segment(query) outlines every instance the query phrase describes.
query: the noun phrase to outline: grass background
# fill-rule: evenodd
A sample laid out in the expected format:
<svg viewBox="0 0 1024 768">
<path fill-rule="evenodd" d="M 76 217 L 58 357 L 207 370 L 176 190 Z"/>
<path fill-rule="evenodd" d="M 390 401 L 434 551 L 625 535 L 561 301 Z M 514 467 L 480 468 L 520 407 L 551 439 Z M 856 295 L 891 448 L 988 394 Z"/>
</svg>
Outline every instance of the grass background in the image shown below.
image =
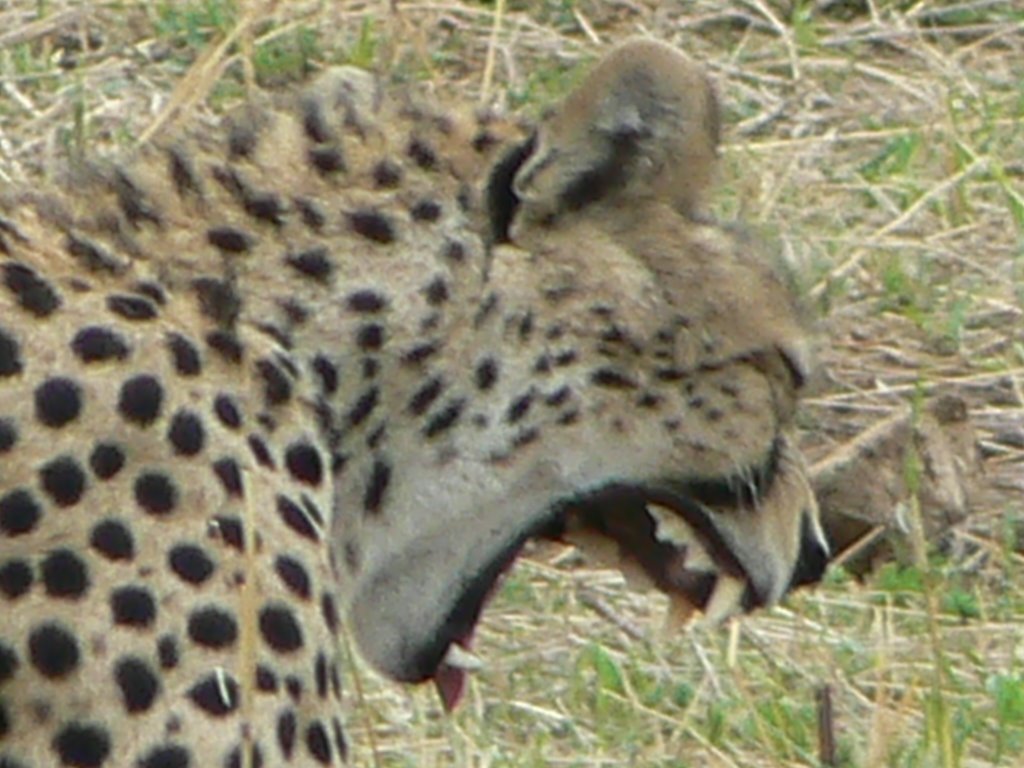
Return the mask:
<svg viewBox="0 0 1024 768">
<path fill-rule="evenodd" d="M 718 211 L 762 227 L 799 268 L 821 332 L 823 375 L 800 415 L 805 450 L 818 460 L 896 409 L 938 392 L 955 392 L 969 403 L 985 467 L 968 516 L 943 543 L 910 544 L 905 564 L 888 564 L 859 581 L 835 568 L 822 588 L 792 596 L 783 606 L 717 630 L 667 631 L 662 598 L 631 592 L 617 573 L 588 566 L 572 550 L 544 545 L 519 564 L 485 615 L 476 650 L 487 661 L 458 714 L 444 717 L 432 690 L 393 687 L 352 661 L 348 683 L 354 764 L 373 766 L 729 766 L 877 766 L 939 768 L 1024 765 L 1024 136 L 1024 9 L 1015 0 L 742 0 L 738 1 L 544 0 L 498 3 L 445 0 L 349 2 L 207 0 L 95 2 L 0 0 L 0 186 L 33 182 L 71 152 L 116 153 L 185 119 L 208 120 L 256 89 L 286 89 L 332 63 L 356 63 L 400 81 L 427 82 L 440 94 L 530 112 L 562 94 L 606 47 L 634 33 L 672 41 L 708 65 L 722 96 L 727 127 Z"/>
</svg>

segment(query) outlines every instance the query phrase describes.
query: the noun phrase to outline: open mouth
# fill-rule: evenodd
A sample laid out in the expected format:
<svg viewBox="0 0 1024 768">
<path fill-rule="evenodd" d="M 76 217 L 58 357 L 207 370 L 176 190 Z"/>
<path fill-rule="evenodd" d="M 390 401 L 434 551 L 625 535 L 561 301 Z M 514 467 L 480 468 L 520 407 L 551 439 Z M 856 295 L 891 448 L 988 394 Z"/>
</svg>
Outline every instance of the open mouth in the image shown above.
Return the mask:
<svg viewBox="0 0 1024 768">
<path fill-rule="evenodd" d="M 444 623 L 448 640 L 432 678 L 446 711 L 456 708 L 464 694 L 469 674 L 483 667 L 483 662 L 471 652 L 476 623 L 490 598 L 528 539 L 553 540 L 576 545 L 596 561 L 617 567 L 633 580 L 658 589 L 670 598 L 669 620 L 681 624 L 697 620 L 717 622 L 733 614 L 750 610 L 769 601 L 758 589 L 709 519 L 712 513 L 692 498 L 666 490 L 656 490 L 616 485 L 562 505 L 541 525 L 503 552 L 469 584 Z"/>
</svg>

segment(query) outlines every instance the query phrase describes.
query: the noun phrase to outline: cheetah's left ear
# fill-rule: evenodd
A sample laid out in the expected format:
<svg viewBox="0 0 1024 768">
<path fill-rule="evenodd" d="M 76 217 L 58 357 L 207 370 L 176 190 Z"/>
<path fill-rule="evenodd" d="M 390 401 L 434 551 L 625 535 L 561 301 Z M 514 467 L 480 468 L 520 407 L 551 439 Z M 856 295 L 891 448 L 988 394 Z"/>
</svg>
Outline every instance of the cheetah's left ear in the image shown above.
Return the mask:
<svg viewBox="0 0 1024 768">
<path fill-rule="evenodd" d="M 491 216 L 501 234 L 519 242 L 535 228 L 546 230 L 573 213 L 593 211 L 599 223 L 606 220 L 606 212 L 616 207 L 634 210 L 637 205 L 664 203 L 689 217 L 696 212 L 713 175 L 717 152 L 719 125 L 717 98 L 702 68 L 672 46 L 650 40 L 632 40 L 610 53 L 594 68 L 580 86 L 539 123 L 534 140 L 508 154 L 493 170 L 488 188 Z"/>
</svg>

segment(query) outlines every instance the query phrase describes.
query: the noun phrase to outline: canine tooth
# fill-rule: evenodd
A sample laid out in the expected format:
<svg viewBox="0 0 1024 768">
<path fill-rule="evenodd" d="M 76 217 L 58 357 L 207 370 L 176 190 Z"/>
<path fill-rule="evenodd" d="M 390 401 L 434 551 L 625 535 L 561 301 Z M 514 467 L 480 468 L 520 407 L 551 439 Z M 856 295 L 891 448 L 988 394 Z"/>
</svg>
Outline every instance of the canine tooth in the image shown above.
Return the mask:
<svg viewBox="0 0 1024 768">
<path fill-rule="evenodd" d="M 710 623 L 718 623 L 735 612 L 737 607 L 740 603 L 746 584 L 743 580 L 723 573 L 719 575 L 713 591 L 704 609 L 704 620 Z"/>
<path fill-rule="evenodd" d="M 476 671 L 484 667 L 483 661 L 480 658 L 456 643 L 452 643 L 449 648 L 444 658 L 443 663 L 455 668 L 470 672 Z"/>
<path fill-rule="evenodd" d="M 672 511 L 654 503 L 646 505 L 647 512 L 655 522 L 655 537 L 658 541 L 676 546 L 680 548 L 685 548 L 686 554 L 686 568 L 694 570 L 715 570 L 715 565 L 704 546 L 695 535 L 691 526 Z"/>
<path fill-rule="evenodd" d="M 670 594 L 663 624 L 664 632 L 676 632 L 686 629 L 693 621 L 697 612 L 695 606 L 688 600 L 677 594 Z"/>
</svg>

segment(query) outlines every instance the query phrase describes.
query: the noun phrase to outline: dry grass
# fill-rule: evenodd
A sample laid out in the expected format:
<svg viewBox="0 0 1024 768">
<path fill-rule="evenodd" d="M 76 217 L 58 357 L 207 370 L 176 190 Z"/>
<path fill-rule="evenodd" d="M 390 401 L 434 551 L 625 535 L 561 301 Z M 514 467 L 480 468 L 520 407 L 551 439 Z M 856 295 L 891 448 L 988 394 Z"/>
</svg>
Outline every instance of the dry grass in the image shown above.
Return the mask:
<svg viewBox="0 0 1024 768">
<path fill-rule="evenodd" d="M 0 183 L 30 182 L 69 151 L 115 152 L 187 118 L 206 119 L 254 88 L 282 88 L 326 64 L 348 60 L 387 72 L 396 79 L 430 81 L 441 92 L 478 95 L 528 110 L 565 91 L 581 64 L 629 33 L 651 34 L 678 44 L 706 63 L 719 82 L 728 121 L 720 211 L 764 227 L 807 277 L 807 290 L 821 317 L 825 376 L 803 413 L 805 447 L 817 459 L 899 406 L 935 391 L 955 391 L 969 400 L 986 458 L 986 476 L 967 520 L 940 553 L 911 547 L 907 566 L 890 566 L 859 584 L 836 571 L 824 587 L 726 630 L 667 633 L 660 630 L 660 599 L 627 591 L 617 574 L 582 567 L 569 552 L 545 547 L 517 568 L 487 614 L 477 648 L 488 662 L 460 713 L 445 719 L 430 691 L 398 689 L 355 667 L 362 694 L 350 685 L 350 729 L 359 766 L 822 766 L 822 734 L 835 736 L 837 766 L 1019 766 L 1024 748 L 1024 336 L 1024 12 L 1013 0 L 655 2 L 646 0 L 509 2 L 495 25 L 495 4 L 448 0 L 412 2 L 78 2 L 17 0 L 0 4 Z M 833 726 L 819 729 L 821 690 L 828 690 Z"/>
</svg>

